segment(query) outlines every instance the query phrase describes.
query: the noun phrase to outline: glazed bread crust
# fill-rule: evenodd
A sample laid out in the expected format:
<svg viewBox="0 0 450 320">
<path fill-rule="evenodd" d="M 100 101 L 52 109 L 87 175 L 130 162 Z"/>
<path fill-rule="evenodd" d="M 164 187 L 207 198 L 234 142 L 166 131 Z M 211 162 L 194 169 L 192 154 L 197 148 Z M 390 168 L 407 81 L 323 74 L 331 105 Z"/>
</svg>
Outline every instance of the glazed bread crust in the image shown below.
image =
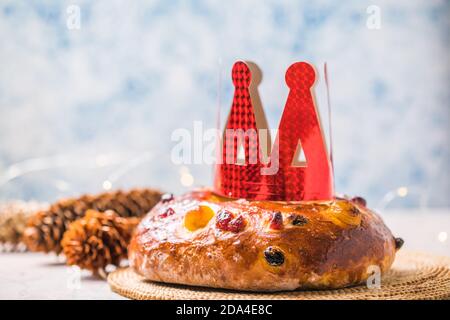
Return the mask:
<svg viewBox="0 0 450 320">
<path fill-rule="evenodd" d="M 129 261 L 136 272 L 149 280 L 170 283 L 253 291 L 276 291 L 300 289 L 325 289 L 340 288 L 361 283 L 370 276 L 368 268 L 374 265 L 380 268 L 382 273 L 389 269 L 395 258 L 395 239 L 379 216 L 362 205 L 343 199 L 331 201 L 286 203 L 233 200 L 220 197 L 207 190 L 198 190 L 177 198 L 163 200 L 144 218 L 136 230 L 129 247 Z"/>
</svg>

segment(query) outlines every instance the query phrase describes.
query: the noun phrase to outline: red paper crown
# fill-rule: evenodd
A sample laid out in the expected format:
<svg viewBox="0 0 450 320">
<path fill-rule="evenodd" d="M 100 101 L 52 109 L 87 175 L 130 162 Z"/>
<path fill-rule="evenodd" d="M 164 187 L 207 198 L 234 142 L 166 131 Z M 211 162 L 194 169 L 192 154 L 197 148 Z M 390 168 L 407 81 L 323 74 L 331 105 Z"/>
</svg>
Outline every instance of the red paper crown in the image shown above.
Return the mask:
<svg viewBox="0 0 450 320">
<path fill-rule="evenodd" d="M 222 144 L 222 160 L 217 164 L 215 182 L 215 191 L 222 195 L 235 198 L 244 198 L 250 200 L 296 201 L 319 200 L 328 200 L 334 197 L 332 166 L 328 156 L 313 96 L 312 89 L 316 79 L 316 74 L 314 68 L 306 62 L 296 62 L 289 67 L 285 75 L 286 83 L 290 90 L 279 126 L 277 135 L 268 162 L 263 164 L 263 147 L 260 143 L 262 130 L 257 126 L 257 117 L 255 111 L 255 97 L 250 95 L 258 80 L 251 77 L 258 76 L 253 64 L 238 61 L 234 65 L 232 71 L 232 78 L 235 89 L 232 106 L 225 129 L 224 138 Z M 297 162 L 298 155 L 302 148 L 307 162 Z M 242 151 L 240 160 L 238 151 Z"/>
</svg>

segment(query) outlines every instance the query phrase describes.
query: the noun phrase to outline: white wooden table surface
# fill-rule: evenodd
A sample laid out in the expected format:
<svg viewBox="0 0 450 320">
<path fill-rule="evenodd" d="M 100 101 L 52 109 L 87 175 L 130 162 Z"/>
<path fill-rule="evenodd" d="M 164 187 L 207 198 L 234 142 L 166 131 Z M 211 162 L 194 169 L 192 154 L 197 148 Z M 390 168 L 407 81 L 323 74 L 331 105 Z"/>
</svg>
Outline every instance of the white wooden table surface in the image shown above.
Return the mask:
<svg viewBox="0 0 450 320">
<path fill-rule="evenodd" d="M 0 299 L 123 299 L 110 290 L 106 281 L 92 277 L 88 272 L 79 272 L 76 268 L 66 267 L 61 259 L 54 256 L 37 253 L 0 253 Z M 405 241 L 404 247 L 411 250 L 417 250 L 430 252 L 440 255 L 450 256 L 450 209 L 436 209 L 424 211 L 420 210 L 387 211 L 382 215 L 386 223 L 396 236 L 402 237 Z"/>
</svg>

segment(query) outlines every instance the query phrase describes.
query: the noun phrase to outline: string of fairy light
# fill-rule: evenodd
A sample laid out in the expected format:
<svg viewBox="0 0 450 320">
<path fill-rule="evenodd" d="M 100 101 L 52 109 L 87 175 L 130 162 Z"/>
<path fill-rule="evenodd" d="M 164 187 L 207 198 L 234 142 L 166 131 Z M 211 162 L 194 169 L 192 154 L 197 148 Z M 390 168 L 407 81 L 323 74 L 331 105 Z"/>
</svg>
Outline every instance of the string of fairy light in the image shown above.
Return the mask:
<svg viewBox="0 0 450 320">
<path fill-rule="evenodd" d="M 15 180 L 35 172 L 48 170 L 58 168 L 63 168 L 78 167 L 86 169 L 90 169 L 110 167 L 115 168 L 103 179 L 100 188 L 106 191 L 110 190 L 116 187 L 122 177 L 126 176 L 130 171 L 138 167 L 150 163 L 158 156 L 150 152 L 145 152 L 130 158 L 122 155 L 110 154 L 100 154 L 92 158 L 75 159 L 71 156 L 65 155 L 60 155 L 51 157 L 35 158 L 13 164 L 6 168 L 5 172 L 0 175 L 0 190 L 6 187 Z M 417 187 L 400 186 L 398 188 L 388 191 L 381 199 L 375 207 L 379 212 L 389 208 L 389 205 L 396 200 L 412 196 L 419 196 L 419 207 L 424 210 L 427 206 L 427 194 Z M 191 187 L 195 185 L 195 178 L 188 166 L 180 165 L 178 168 L 178 181 L 181 186 L 187 188 Z M 54 179 L 53 182 L 56 188 L 61 191 L 67 191 L 71 185 L 68 181 L 60 179 Z M 439 242 L 444 243 L 448 240 L 448 234 L 445 230 L 437 233 L 436 238 Z"/>
<path fill-rule="evenodd" d="M 81 161 L 70 156 L 58 156 L 43 158 L 35 158 L 13 164 L 7 168 L 5 172 L 0 177 L 0 188 L 13 180 L 34 172 L 65 167 L 79 167 L 87 169 L 94 168 L 99 168 L 118 165 L 119 167 L 110 173 L 102 182 L 102 189 L 109 190 L 113 188 L 114 184 L 133 169 L 146 163 L 148 163 L 156 157 L 150 152 L 146 152 L 130 159 L 124 159 L 120 156 L 114 155 L 101 154 L 91 159 L 86 159 Z M 404 185 L 386 193 L 376 207 L 383 210 L 392 202 L 398 198 L 406 198 L 413 188 L 409 188 Z M 181 165 L 178 170 L 179 174 L 179 182 L 184 187 L 193 187 L 195 180 L 188 166 Z M 69 183 L 60 179 L 54 181 L 58 188 L 64 190 Z M 421 196 L 420 201 L 420 207 L 426 207 L 427 197 L 425 193 L 420 192 Z"/>
<path fill-rule="evenodd" d="M 150 162 L 158 156 L 154 153 L 148 152 L 143 153 L 132 157 L 124 157 L 123 155 L 109 154 L 101 154 L 92 158 L 86 157 L 75 158 L 71 155 L 59 155 L 47 157 L 34 158 L 12 164 L 0 175 L 0 190 L 15 180 L 30 174 L 58 168 L 71 168 L 76 167 L 84 169 L 96 169 L 108 167 L 115 167 L 101 183 L 101 188 L 106 191 L 113 189 L 122 177 L 126 176 L 130 171 L 140 166 Z M 180 185 L 184 187 L 191 187 L 196 182 L 188 166 L 180 166 L 178 172 Z M 71 185 L 69 181 L 60 179 L 48 179 L 58 190 L 63 191 L 69 190 Z"/>
<path fill-rule="evenodd" d="M 36 172 L 49 170 L 59 168 L 66 168 L 77 167 L 85 169 L 93 169 L 114 166 L 118 166 L 118 168 L 111 172 L 101 183 L 101 188 L 106 191 L 113 189 L 116 183 L 131 170 L 150 161 L 155 158 L 155 155 L 148 152 L 142 154 L 131 159 L 125 160 L 118 156 L 102 154 L 90 159 L 82 157 L 76 159 L 72 156 L 61 155 L 49 157 L 45 157 L 29 159 L 24 161 L 15 163 L 6 168 L 5 172 L 0 175 L 0 191 L 15 180 L 25 176 Z M 180 186 L 189 187 L 194 185 L 195 181 L 194 177 L 189 168 L 183 165 L 178 168 Z M 67 180 L 57 179 L 47 179 L 60 191 L 65 191 L 69 190 L 71 185 Z"/>
</svg>

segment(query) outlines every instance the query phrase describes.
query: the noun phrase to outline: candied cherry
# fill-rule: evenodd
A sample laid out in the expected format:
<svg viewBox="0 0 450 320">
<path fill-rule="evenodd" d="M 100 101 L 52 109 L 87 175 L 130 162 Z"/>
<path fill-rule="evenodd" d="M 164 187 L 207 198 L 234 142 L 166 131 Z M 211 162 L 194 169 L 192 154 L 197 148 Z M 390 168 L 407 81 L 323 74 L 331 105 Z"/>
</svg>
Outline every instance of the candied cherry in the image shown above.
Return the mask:
<svg viewBox="0 0 450 320">
<path fill-rule="evenodd" d="M 243 216 L 241 215 L 238 216 L 238 217 L 230 221 L 228 225 L 228 230 L 232 232 L 237 233 L 241 231 L 245 228 L 246 224 L 246 222 Z"/>
<path fill-rule="evenodd" d="M 283 227 L 283 217 L 281 212 L 274 212 L 271 217 L 270 224 L 270 228 L 274 230 L 281 230 Z"/>
<path fill-rule="evenodd" d="M 175 212 L 173 208 L 169 208 L 167 209 L 162 213 L 159 215 L 159 217 L 164 218 L 172 215 L 176 213 Z"/>
<path fill-rule="evenodd" d="M 218 214 L 216 220 L 216 227 L 222 230 L 227 230 L 227 227 L 229 223 L 234 217 L 234 215 L 230 212 L 226 210 L 221 210 Z"/>
<path fill-rule="evenodd" d="M 246 222 L 243 216 L 241 214 L 237 217 L 232 213 L 226 210 L 221 210 L 217 216 L 216 221 L 216 227 L 224 231 L 230 231 L 236 233 L 240 232 L 241 231 L 245 228 L 246 224 Z"/>
</svg>

